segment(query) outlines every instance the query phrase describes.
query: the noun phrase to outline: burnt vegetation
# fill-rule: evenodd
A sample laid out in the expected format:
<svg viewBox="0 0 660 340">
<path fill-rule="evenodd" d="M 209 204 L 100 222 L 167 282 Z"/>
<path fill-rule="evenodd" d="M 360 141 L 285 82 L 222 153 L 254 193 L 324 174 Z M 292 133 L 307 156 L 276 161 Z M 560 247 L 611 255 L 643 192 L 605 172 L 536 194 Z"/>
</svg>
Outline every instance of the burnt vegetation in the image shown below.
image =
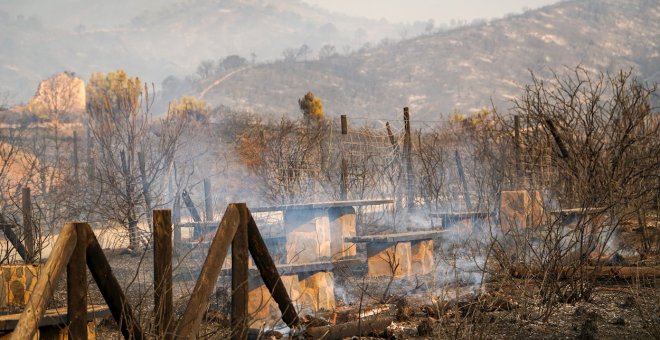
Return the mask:
<svg viewBox="0 0 660 340">
<path fill-rule="evenodd" d="M 542 78 L 534 74 L 507 111 L 490 107 L 473 114 L 456 113 L 447 120 L 415 122 L 415 111 L 379 120 L 356 117 L 333 117 L 323 112 L 322 99 L 309 92 L 299 102 L 300 118 L 270 118 L 222 107 L 212 108 L 192 97 L 171 103 L 166 115 L 152 116 L 153 90 L 121 71 L 94 75 L 87 86 L 86 113 L 75 115 L 59 107 L 55 115 L 28 113 L 2 125 L 0 148 L 0 216 L 4 235 L 2 264 L 43 262 L 60 233 L 72 233 L 68 220 L 85 220 L 99 240 L 91 243 L 103 248 L 131 311 L 130 325 L 146 337 L 172 337 L 188 314 L 191 291 L 216 289 L 200 299 L 204 318 L 187 331 L 199 338 L 254 337 L 277 338 L 282 321 L 268 293 L 238 326 L 228 315 L 236 313 L 231 294 L 242 284 L 256 291 L 254 282 L 233 282 L 228 271 L 216 274 L 221 279 L 194 285 L 203 263 L 222 219 L 239 221 L 221 249 L 243 242 L 232 234 L 245 228 L 251 252 L 269 252 L 272 260 L 255 259 L 257 266 L 292 265 L 278 275 L 271 270 L 267 290 L 279 289 L 278 305 L 286 294 L 297 313 L 286 312 L 291 336 L 346 336 L 472 338 L 507 338 L 518 336 L 620 337 L 634 335 L 658 338 L 660 294 L 657 279 L 660 275 L 660 124 L 656 85 L 640 82 L 631 71 L 598 74 L 579 67 Z M 171 209 L 174 248 L 169 270 L 174 276 L 174 287 L 169 281 L 172 321 L 163 326 L 163 310 L 154 311 L 154 291 L 164 292 L 153 278 L 155 209 Z M 314 210 L 295 218 L 316 221 L 311 237 L 290 226 L 300 222 L 287 213 L 286 205 L 324 203 L 325 221 Z M 354 230 L 339 229 L 340 254 L 334 252 L 335 235 L 322 231 L 345 217 Z M 116 337 L 127 328 L 104 322 L 97 332 L 104 337 Z M 241 218 L 219 214 L 231 202 L 241 202 Z M 50 307 L 66 306 L 62 287 L 56 288 Z M 90 301 L 101 304 L 107 293 L 90 286 Z M 247 60 L 226 58 L 226 69 L 242 67 Z M 21 311 L 21 306 L 9 306 L 6 298 L 7 312 Z M 248 265 L 238 253 L 227 257 Z M 387 200 L 369 206 L 365 200 Z M 363 202 L 339 206 L 337 202 Z"/>
</svg>

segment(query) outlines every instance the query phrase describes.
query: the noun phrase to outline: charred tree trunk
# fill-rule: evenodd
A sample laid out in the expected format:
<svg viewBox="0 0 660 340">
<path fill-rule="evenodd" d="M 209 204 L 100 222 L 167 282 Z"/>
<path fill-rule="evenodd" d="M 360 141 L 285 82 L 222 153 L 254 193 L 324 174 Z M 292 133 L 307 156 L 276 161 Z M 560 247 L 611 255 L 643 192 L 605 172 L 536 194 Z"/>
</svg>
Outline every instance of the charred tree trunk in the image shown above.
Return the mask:
<svg viewBox="0 0 660 340">
<path fill-rule="evenodd" d="M 122 166 L 122 170 L 125 180 L 125 184 L 126 210 L 127 208 L 126 216 L 128 221 L 129 241 L 129 247 L 132 249 L 138 249 L 138 236 L 137 234 L 138 222 L 136 217 L 135 208 L 136 203 L 134 199 L 132 184 L 130 164 L 128 161 L 124 150 L 121 150 L 120 155 Z"/>
</svg>

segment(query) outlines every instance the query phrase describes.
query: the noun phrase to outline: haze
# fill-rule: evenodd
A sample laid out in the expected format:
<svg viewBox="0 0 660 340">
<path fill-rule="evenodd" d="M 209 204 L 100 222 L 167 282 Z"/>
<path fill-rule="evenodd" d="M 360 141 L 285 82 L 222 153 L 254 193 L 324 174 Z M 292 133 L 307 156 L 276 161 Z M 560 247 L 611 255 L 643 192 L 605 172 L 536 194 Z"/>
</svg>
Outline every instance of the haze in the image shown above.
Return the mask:
<svg viewBox="0 0 660 340">
<path fill-rule="evenodd" d="M 394 22 L 403 22 L 424 21 L 432 18 L 436 23 L 448 23 L 454 20 L 472 20 L 482 18 L 488 19 L 503 16 L 510 13 L 518 13 L 525 9 L 532 9 L 560 2 L 556 0 L 466 0 L 462 1 L 444 0 L 389 0 L 385 1 L 373 0 L 363 0 L 359 1 L 349 0 L 302 0 L 306 2 L 333 11 L 355 16 L 360 16 L 372 19 L 384 19 Z"/>
</svg>

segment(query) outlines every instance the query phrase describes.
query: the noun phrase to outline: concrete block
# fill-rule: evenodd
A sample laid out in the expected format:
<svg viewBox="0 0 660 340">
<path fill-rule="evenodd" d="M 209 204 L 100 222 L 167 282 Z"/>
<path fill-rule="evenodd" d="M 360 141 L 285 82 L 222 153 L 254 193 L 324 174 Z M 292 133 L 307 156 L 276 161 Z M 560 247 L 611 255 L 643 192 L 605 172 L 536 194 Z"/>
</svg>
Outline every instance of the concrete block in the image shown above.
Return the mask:
<svg viewBox="0 0 660 340">
<path fill-rule="evenodd" d="M 330 208 L 328 212 L 330 228 L 330 234 L 331 238 L 330 249 L 331 255 L 333 260 L 338 260 L 343 258 L 356 256 L 356 245 L 348 242 L 344 242 L 344 237 L 356 236 L 356 213 L 354 207 L 343 207 L 341 208 Z"/>
<path fill-rule="evenodd" d="M 287 263 L 302 263 L 315 262 L 330 259 L 331 254 L 329 225 L 328 214 L 322 209 L 306 209 L 304 210 L 293 210 L 285 211 L 284 216 L 284 223 L 287 240 L 286 241 Z"/>
<path fill-rule="evenodd" d="M 252 324 L 260 326 L 264 323 L 270 325 L 277 324 L 281 318 L 281 313 L 277 304 L 273 299 L 268 289 L 262 281 L 260 276 L 250 278 L 249 284 L 248 303 L 248 311 Z M 288 275 L 280 277 L 290 297 L 294 302 L 300 299 L 298 275 Z"/>
<path fill-rule="evenodd" d="M 544 211 L 542 197 L 540 191 L 527 191 L 521 190 L 519 191 L 503 191 L 501 195 L 500 208 L 500 225 L 503 231 L 507 231 L 513 228 L 526 228 L 537 227 L 542 223 Z"/>
<path fill-rule="evenodd" d="M 34 265 L 27 265 L 19 264 L 17 265 L 3 265 L 0 267 L 2 270 L 2 288 L 0 294 L 0 305 L 5 308 L 18 307 L 23 307 L 28 301 L 36 283 L 39 267 Z"/>
<path fill-rule="evenodd" d="M 411 269 L 411 242 L 386 243 L 376 242 L 367 243 L 368 271 L 369 277 L 390 276 L 394 274 L 395 277 L 400 277 L 410 275 Z"/>
<path fill-rule="evenodd" d="M 434 244 L 433 240 L 422 240 L 418 241 L 411 241 L 411 254 L 412 258 L 411 263 L 411 274 L 423 275 L 431 273 L 433 271 L 434 261 Z"/>
<path fill-rule="evenodd" d="M 310 313 L 317 312 L 321 310 L 333 310 L 336 305 L 334 291 L 334 276 L 332 272 L 318 272 L 314 273 L 308 273 L 300 274 L 299 278 L 300 300 L 295 304 L 300 306 L 301 311 Z"/>
</svg>

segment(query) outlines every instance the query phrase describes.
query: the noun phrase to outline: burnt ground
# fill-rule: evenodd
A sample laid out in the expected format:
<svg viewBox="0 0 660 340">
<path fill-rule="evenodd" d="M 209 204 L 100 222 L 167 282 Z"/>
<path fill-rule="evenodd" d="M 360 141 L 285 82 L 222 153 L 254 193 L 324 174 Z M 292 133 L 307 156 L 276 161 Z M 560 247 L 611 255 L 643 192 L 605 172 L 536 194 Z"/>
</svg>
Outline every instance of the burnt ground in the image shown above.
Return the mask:
<svg viewBox="0 0 660 340">
<path fill-rule="evenodd" d="M 457 338 L 522 339 L 660 339 L 660 278 L 638 280 L 610 278 L 598 281 L 590 298 L 569 303 L 544 304 L 539 297 L 539 278 L 517 279 L 505 275 L 490 282 L 480 284 L 459 278 L 446 279 L 448 272 L 438 272 L 428 275 L 393 279 L 388 277 L 372 278 L 366 277 L 366 262 L 353 268 L 335 271 L 336 310 L 303 317 L 309 326 L 336 324 L 357 320 L 360 314 L 366 320 L 390 317 L 395 320 L 389 327 L 373 334 L 365 334 L 373 337 L 405 339 L 453 339 Z M 106 253 L 112 267 L 146 333 L 153 334 L 149 326 L 153 307 L 153 259 L 152 250 L 132 254 L 122 250 L 108 250 Z M 222 339 L 229 337 L 229 297 L 230 285 L 226 279 L 220 279 L 216 294 L 210 297 L 211 306 L 199 334 L 201 338 Z M 175 313 L 181 316 L 196 280 L 197 272 L 204 262 L 205 252 L 201 250 L 186 255 L 181 264 L 175 261 L 174 278 Z M 97 327 L 97 339 L 117 339 L 121 336 L 112 318 L 107 316 Z M 50 307 L 66 306 L 66 281 L 64 277 L 59 282 Z M 101 295 L 89 275 L 89 303 L 104 304 Z M 660 269 L 660 261 L 646 259 L 644 266 Z M 634 266 L 640 263 L 629 263 Z"/>
<path fill-rule="evenodd" d="M 660 279 L 632 282 L 620 280 L 599 281 L 590 301 L 557 304 L 547 309 L 538 298 L 538 282 L 532 279 L 512 279 L 505 282 L 492 282 L 477 286 L 452 283 L 439 286 L 435 275 L 396 279 L 384 278 L 367 278 L 363 275 L 365 267 L 357 267 L 351 271 L 336 272 L 337 310 L 330 312 L 323 312 L 304 319 L 314 325 L 323 325 L 357 320 L 358 310 L 368 315 L 365 320 L 390 316 L 395 320 L 387 329 L 375 334 L 365 334 L 373 337 L 405 339 L 443 339 L 466 338 L 509 339 L 516 338 L 565 339 L 660 339 Z M 108 254 L 113 270 L 123 286 L 142 324 L 148 325 L 153 304 L 151 273 L 152 255 L 148 252 L 142 256 L 116 253 Z M 204 338 L 223 339 L 229 335 L 228 311 L 229 303 L 227 293 L 230 287 L 221 280 L 218 293 L 211 297 L 211 309 L 204 322 L 204 330 L 200 333 Z M 202 259 L 190 259 L 175 269 L 175 306 L 178 317 L 182 314 L 190 291 L 194 285 L 194 270 L 186 270 L 202 264 Z M 113 319 L 109 317 L 102 321 L 97 329 L 99 339 L 121 338 Z M 60 280 L 60 286 L 55 295 L 53 305 L 66 305 L 65 280 Z M 90 283 L 90 303 L 103 303 L 102 297 L 94 285 Z"/>
</svg>

